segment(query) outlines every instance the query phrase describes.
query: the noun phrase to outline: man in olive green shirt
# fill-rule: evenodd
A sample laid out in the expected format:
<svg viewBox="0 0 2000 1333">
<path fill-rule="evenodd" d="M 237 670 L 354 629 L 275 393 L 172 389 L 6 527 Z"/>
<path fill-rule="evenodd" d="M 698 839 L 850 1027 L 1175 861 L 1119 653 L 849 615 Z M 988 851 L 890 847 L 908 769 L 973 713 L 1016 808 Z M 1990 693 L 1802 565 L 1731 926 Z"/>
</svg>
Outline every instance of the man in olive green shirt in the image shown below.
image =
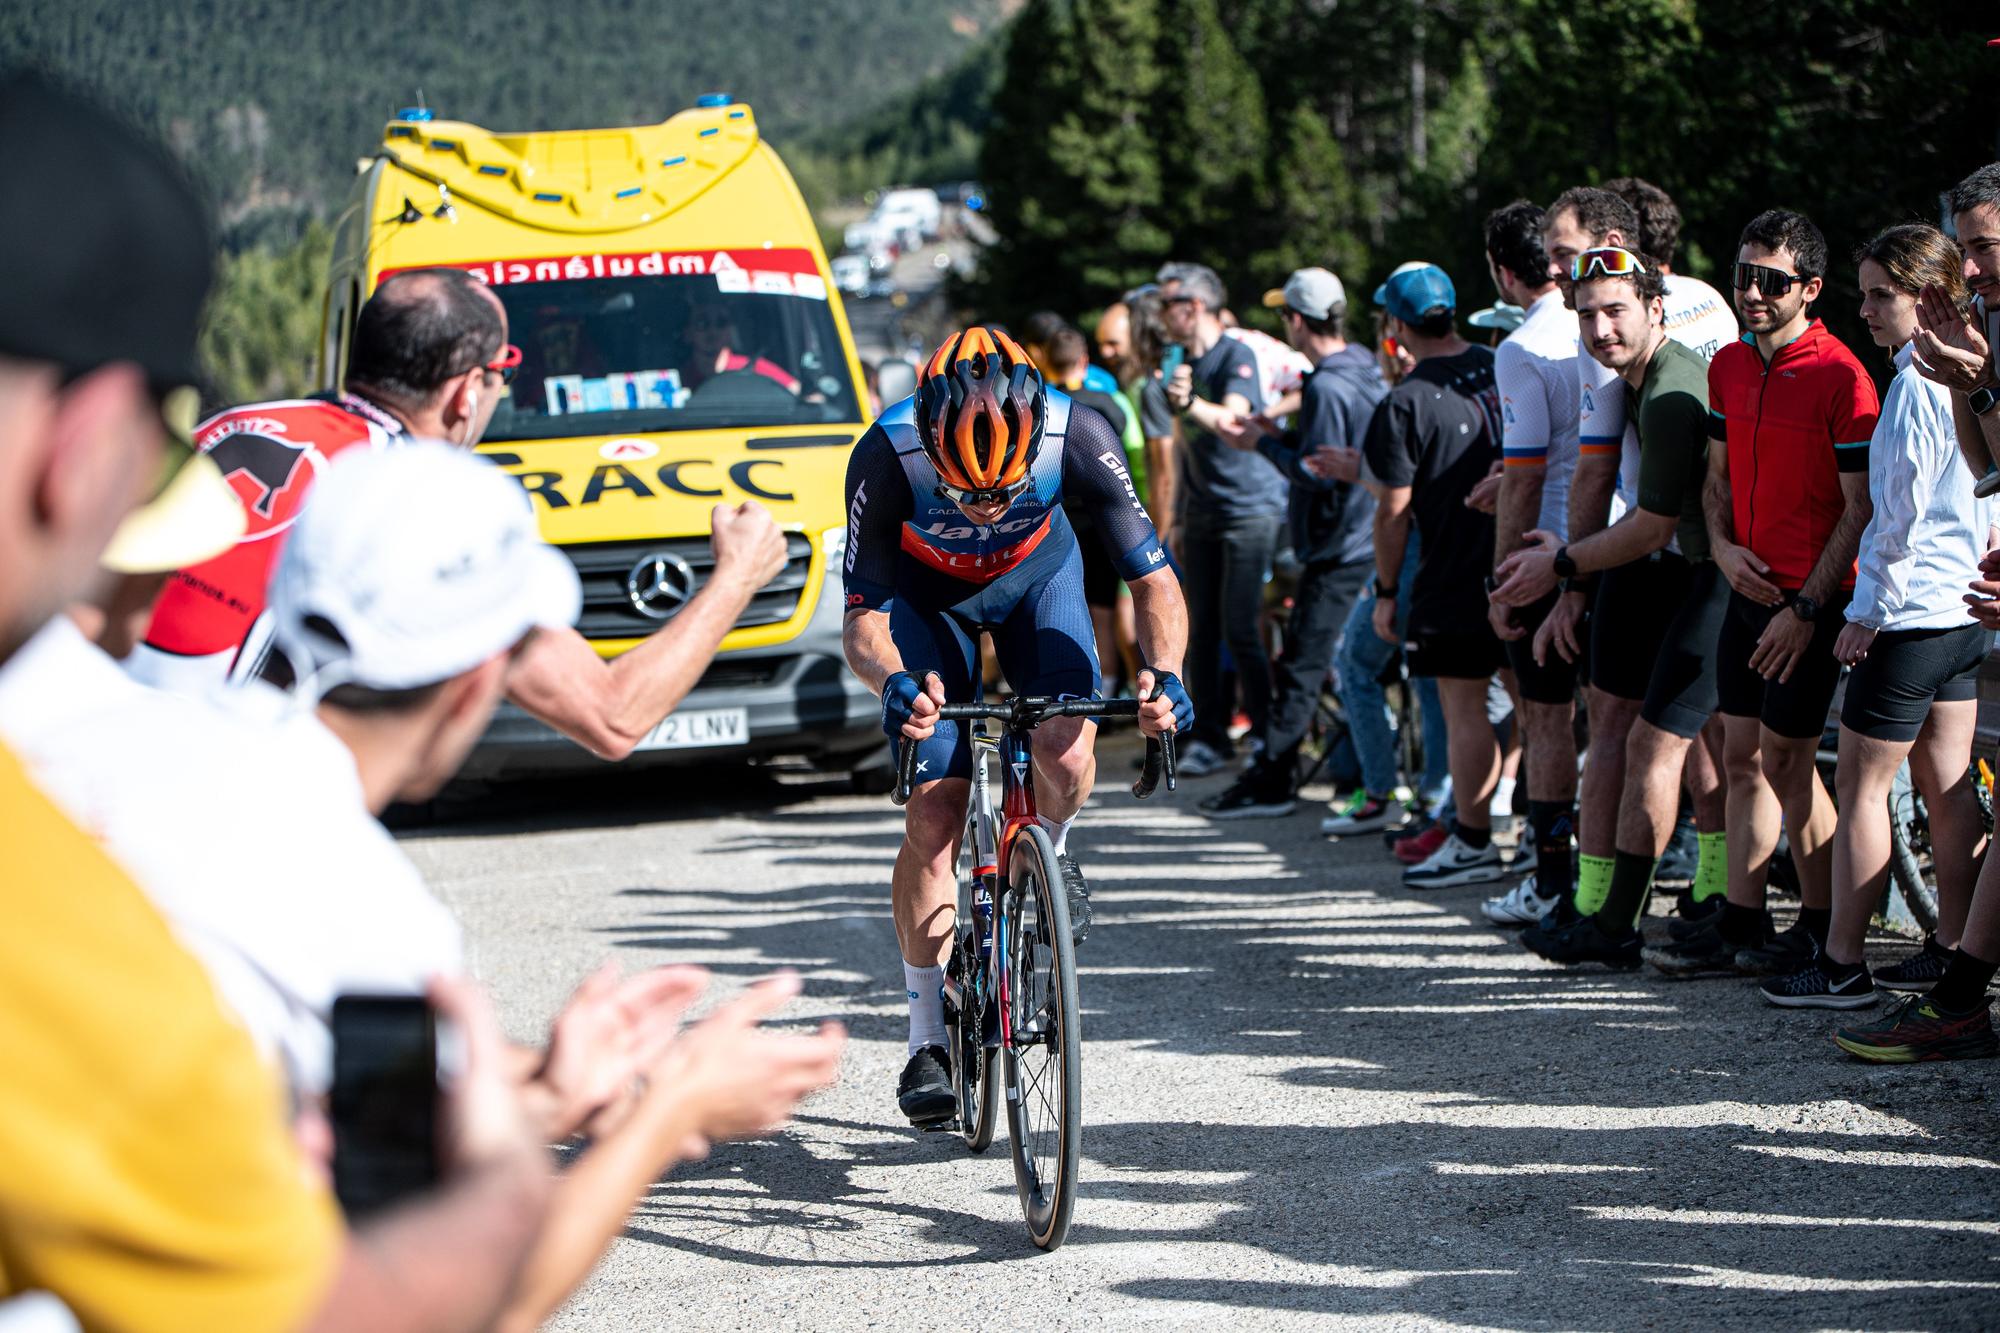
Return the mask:
<svg viewBox="0 0 2000 1333">
<path fill-rule="evenodd" d="M 1616 523 L 1567 547 L 1539 531 L 1498 570 L 1497 602 L 1528 605 L 1562 578 L 1568 591 L 1537 636 L 1536 651 L 1577 655 L 1577 628 L 1595 575 L 1603 574 L 1591 607 L 1589 679 L 1594 690 L 1643 704 L 1625 744 L 1625 773 L 1609 884 L 1600 902 L 1580 901 L 1522 935 L 1526 947 L 1553 960 L 1637 967 L 1643 946 L 1635 925 L 1677 815 L 1681 769 L 1689 746 L 1716 708 L 1715 646 L 1730 589 L 1711 563 L 1701 503 L 1708 437 L 1707 363 L 1666 335 L 1661 275 L 1651 260 L 1616 248 L 1586 252 L 1578 261 L 1589 266 L 1573 291 L 1585 352 L 1619 374 L 1641 445 L 1638 503 Z M 1615 737 L 1593 736 L 1593 744 L 1618 743 Z"/>
</svg>

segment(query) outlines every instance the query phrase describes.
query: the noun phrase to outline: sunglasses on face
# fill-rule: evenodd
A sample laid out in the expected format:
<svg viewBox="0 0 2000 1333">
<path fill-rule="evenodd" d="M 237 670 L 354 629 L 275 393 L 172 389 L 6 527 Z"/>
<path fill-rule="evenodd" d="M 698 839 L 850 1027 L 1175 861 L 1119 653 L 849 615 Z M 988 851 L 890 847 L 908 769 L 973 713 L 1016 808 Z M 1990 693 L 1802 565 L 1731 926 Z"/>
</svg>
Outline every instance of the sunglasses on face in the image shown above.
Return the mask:
<svg viewBox="0 0 2000 1333">
<path fill-rule="evenodd" d="M 961 506 L 981 507 L 988 506 L 1009 506 L 1029 488 L 1030 480 L 1025 479 L 1010 486 L 993 489 L 961 489 L 941 482 L 935 489 L 935 495 Z"/>
<path fill-rule="evenodd" d="M 484 364 L 481 368 L 485 371 L 499 375 L 503 385 L 511 385 L 523 360 L 523 353 L 519 347 L 510 343 L 503 346 L 499 355 L 492 361 Z"/>
<path fill-rule="evenodd" d="M 1570 268 L 1572 281 L 1582 281 L 1594 275 L 1621 277 L 1647 271 L 1637 255 L 1630 251 L 1619 247 L 1599 247 L 1583 251 L 1572 259 Z"/>
<path fill-rule="evenodd" d="M 1739 262 L 1734 266 L 1733 283 L 1736 290 L 1745 291 L 1754 286 L 1767 298 L 1784 297 L 1795 283 L 1803 284 L 1812 280 L 1806 275 L 1785 272 L 1768 266 Z"/>
</svg>

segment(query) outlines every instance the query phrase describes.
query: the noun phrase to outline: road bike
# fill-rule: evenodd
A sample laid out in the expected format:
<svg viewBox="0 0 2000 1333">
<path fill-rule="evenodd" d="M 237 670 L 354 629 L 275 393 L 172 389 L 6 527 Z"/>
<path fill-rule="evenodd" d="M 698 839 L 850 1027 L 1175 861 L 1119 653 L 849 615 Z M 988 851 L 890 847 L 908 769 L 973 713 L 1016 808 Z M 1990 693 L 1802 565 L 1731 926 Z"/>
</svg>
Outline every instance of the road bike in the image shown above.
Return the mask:
<svg viewBox="0 0 2000 1333">
<path fill-rule="evenodd" d="M 1019 1199 L 1032 1243 L 1044 1250 L 1055 1250 L 1066 1237 L 1075 1200 L 1081 1141 L 1081 1024 L 1073 938 L 1063 873 L 1050 839 L 1036 821 L 1031 736 L 1049 718 L 1135 716 L 1140 705 L 1133 699 L 1097 700 L 1016 696 L 1000 704 L 944 704 L 938 719 L 969 724 L 973 756 L 972 790 L 957 862 L 957 925 L 942 984 L 952 1080 L 959 1116 L 927 1128 L 959 1133 L 972 1152 L 983 1152 L 993 1140 L 999 1118 L 995 1064 L 1004 1074 L 1009 1141 Z M 1149 742 L 1142 773 L 1131 789 L 1137 798 L 1151 796 L 1162 776 L 1175 789 L 1172 734 Z M 916 744 L 900 738 L 894 801 L 906 805 L 915 781 Z M 998 813 L 990 770 L 999 767 Z M 987 722 L 1001 724 L 998 736 L 987 731 Z"/>
</svg>

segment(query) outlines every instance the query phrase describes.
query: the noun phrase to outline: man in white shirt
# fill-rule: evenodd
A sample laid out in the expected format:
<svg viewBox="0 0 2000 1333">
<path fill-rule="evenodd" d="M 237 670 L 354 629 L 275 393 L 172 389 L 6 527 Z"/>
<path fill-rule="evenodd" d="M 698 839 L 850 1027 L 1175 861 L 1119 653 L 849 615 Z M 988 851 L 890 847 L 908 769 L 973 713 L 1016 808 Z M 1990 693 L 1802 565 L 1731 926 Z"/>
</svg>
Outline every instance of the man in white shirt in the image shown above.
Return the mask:
<svg viewBox="0 0 2000 1333">
<path fill-rule="evenodd" d="M 1567 541 L 1569 487 L 1578 456 L 1578 320 L 1552 276 L 1542 237 L 1543 210 L 1523 199 L 1490 213 L 1484 224 L 1488 269 L 1502 300 L 1525 311 L 1522 323 L 1498 346 L 1494 371 L 1502 405 L 1503 470 L 1496 510 L 1495 567 L 1505 560 L 1531 531 L 1542 530 Z M 1537 921 L 1573 892 L 1572 842 L 1575 820 L 1577 760 L 1573 718 L 1578 664 L 1552 653 L 1536 661 L 1532 636 L 1561 597 L 1554 588 L 1531 607 L 1515 608 L 1493 602 L 1488 615 L 1516 676 L 1527 737 L 1528 812 L 1537 870 L 1508 893 L 1484 904 L 1485 916 L 1497 924 L 1522 927 Z"/>
</svg>

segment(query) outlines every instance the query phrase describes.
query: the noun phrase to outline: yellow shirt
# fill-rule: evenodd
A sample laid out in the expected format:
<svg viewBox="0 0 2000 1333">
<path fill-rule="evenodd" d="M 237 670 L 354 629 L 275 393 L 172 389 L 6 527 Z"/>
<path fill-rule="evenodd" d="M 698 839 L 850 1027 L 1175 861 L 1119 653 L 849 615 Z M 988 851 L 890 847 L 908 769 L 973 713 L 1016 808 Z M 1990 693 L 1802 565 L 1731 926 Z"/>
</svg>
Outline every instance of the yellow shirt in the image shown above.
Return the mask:
<svg viewBox="0 0 2000 1333">
<path fill-rule="evenodd" d="M 279 1084 L 243 1030 L 225 1015 L 205 973 L 127 876 L 32 787 L 12 753 L 0 749 L 0 1297 L 34 1289 L 52 1290 L 93 1330 L 284 1330 L 302 1323 L 329 1284 L 341 1241 L 339 1216 L 327 1191 L 311 1179 L 286 1125 Z"/>
</svg>

